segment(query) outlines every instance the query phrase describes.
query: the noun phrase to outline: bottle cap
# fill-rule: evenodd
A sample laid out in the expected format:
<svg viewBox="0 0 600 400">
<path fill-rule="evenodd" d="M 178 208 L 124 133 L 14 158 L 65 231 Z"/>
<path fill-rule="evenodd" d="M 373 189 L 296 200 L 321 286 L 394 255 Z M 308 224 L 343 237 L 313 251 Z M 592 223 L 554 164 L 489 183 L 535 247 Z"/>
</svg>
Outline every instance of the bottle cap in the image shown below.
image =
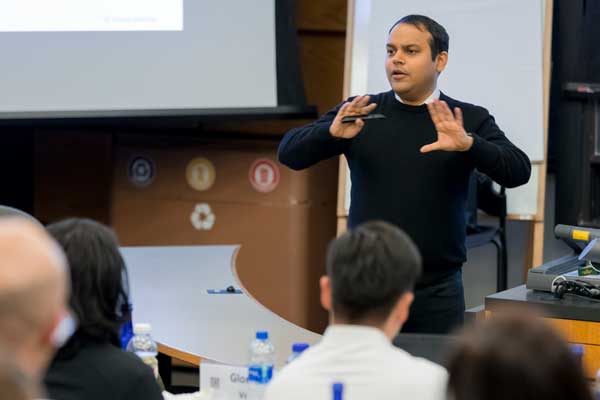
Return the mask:
<svg viewBox="0 0 600 400">
<path fill-rule="evenodd" d="M 267 340 L 268 338 L 268 332 L 266 331 L 260 331 L 256 332 L 256 339 L 261 340 Z"/>
<path fill-rule="evenodd" d="M 136 323 L 133 328 L 134 334 L 148 334 L 152 332 L 151 324 L 147 323 Z"/>
<path fill-rule="evenodd" d="M 584 347 L 580 344 L 572 344 L 569 346 L 571 353 L 578 356 L 583 355 L 584 351 Z"/>
<path fill-rule="evenodd" d="M 294 343 L 292 347 L 292 352 L 297 353 L 301 353 L 309 347 L 309 344 L 305 343 Z"/>
<path fill-rule="evenodd" d="M 344 385 L 341 383 L 333 383 L 332 387 L 333 391 L 333 399 L 336 400 L 342 400 L 343 396 L 343 389 Z"/>
</svg>

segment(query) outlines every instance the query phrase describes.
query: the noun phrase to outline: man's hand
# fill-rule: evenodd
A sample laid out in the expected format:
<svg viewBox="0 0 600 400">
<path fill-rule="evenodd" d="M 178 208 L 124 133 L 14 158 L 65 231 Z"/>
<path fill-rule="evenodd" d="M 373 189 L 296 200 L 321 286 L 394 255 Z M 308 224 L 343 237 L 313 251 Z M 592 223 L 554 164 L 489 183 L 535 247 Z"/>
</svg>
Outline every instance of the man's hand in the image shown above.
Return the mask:
<svg viewBox="0 0 600 400">
<path fill-rule="evenodd" d="M 353 101 L 344 103 L 338 112 L 331 125 L 329 131 L 332 136 L 337 138 L 350 139 L 358 135 L 364 126 L 364 121 L 359 118 L 352 123 L 342 123 L 341 121 L 343 117 L 350 115 L 367 115 L 375 109 L 377 105 L 374 103 L 368 104 L 370 96 L 357 96 Z"/>
<path fill-rule="evenodd" d="M 440 150 L 445 151 L 466 151 L 470 149 L 473 143 L 473 138 L 466 133 L 463 123 L 463 117 L 461 109 L 456 107 L 453 114 L 445 101 L 435 100 L 434 102 L 427 104 L 428 109 L 435 126 L 439 139 L 435 142 L 424 146 L 419 150 L 423 153 Z"/>
</svg>

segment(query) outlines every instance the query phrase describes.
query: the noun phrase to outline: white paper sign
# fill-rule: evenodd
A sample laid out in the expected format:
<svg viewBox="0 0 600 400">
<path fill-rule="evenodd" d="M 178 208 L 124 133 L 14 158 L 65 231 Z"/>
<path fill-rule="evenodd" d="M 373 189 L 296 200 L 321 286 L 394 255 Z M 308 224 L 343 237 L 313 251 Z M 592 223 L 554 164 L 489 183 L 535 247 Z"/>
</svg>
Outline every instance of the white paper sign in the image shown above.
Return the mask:
<svg viewBox="0 0 600 400">
<path fill-rule="evenodd" d="M 247 380 L 248 369 L 244 366 L 237 366 L 221 364 L 209 361 L 202 361 L 200 365 L 200 387 L 202 391 L 211 389 L 213 393 L 212 400 L 258 400 L 262 399 L 262 392 L 256 389 L 250 390 Z"/>
</svg>

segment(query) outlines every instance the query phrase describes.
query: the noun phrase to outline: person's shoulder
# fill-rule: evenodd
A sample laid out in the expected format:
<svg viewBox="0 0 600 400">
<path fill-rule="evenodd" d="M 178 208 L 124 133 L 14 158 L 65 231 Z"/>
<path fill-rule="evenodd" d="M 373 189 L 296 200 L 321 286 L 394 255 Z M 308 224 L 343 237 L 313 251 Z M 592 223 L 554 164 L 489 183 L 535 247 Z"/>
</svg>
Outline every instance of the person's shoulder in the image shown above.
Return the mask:
<svg viewBox="0 0 600 400">
<path fill-rule="evenodd" d="M 274 383 L 288 383 L 292 382 L 296 380 L 302 380 L 302 376 L 304 375 L 311 365 L 310 354 L 302 354 L 302 356 L 298 358 L 278 371 L 273 380 Z"/>
<path fill-rule="evenodd" d="M 111 344 L 106 344 L 102 358 L 98 357 L 98 363 L 95 367 L 106 382 L 109 382 L 113 388 L 113 398 L 118 399 L 154 399 L 160 397 L 160 388 L 159 388 L 151 368 L 142 361 L 138 356 L 133 353 L 125 351 Z"/>
<path fill-rule="evenodd" d="M 302 355 L 291 363 L 285 366 L 275 374 L 273 379 L 269 385 L 270 391 L 273 392 L 289 388 L 297 384 L 299 385 L 303 385 L 305 381 L 305 375 L 314 365 L 318 364 L 319 345 L 318 344 L 302 352 Z"/>
<path fill-rule="evenodd" d="M 84 357 L 94 362 L 96 368 L 101 371 L 105 372 L 118 377 L 127 376 L 131 378 L 144 375 L 148 372 L 149 368 L 138 356 L 130 352 L 127 352 L 116 346 L 110 343 L 101 343 L 103 344 L 89 345 L 83 351 Z"/>
<path fill-rule="evenodd" d="M 132 353 L 126 352 L 110 342 L 87 340 L 81 343 L 73 357 L 65 358 L 58 360 L 51 365 L 46 381 L 49 393 L 60 392 L 61 388 L 65 381 L 80 388 L 83 392 L 90 393 L 94 392 L 99 396 L 108 396 L 115 399 L 127 398 L 131 400 L 134 398 L 125 396 L 128 391 L 135 387 L 156 384 L 155 392 L 159 394 L 160 392 L 152 371 L 139 357 Z M 152 389 L 142 388 L 146 391 Z M 147 399 L 157 398 L 154 396 Z"/>
<path fill-rule="evenodd" d="M 401 349 L 394 348 L 391 360 L 384 370 L 389 371 L 386 376 L 381 378 L 386 380 L 397 392 L 406 394 L 407 398 L 418 398 L 423 400 L 444 399 L 448 381 L 448 374 L 445 368 L 426 359 L 413 356 Z M 403 371 L 401 377 L 390 371 Z"/>
<path fill-rule="evenodd" d="M 450 108 L 459 107 L 465 114 L 465 112 L 477 115 L 485 116 L 489 116 L 489 111 L 485 108 L 481 106 L 463 101 L 455 99 L 441 92 L 440 96 L 440 100 L 446 101 Z"/>
<path fill-rule="evenodd" d="M 486 121 L 493 118 L 487 109 L 481 106 L 451 98 L 443 93 L 441 93 L 440 100 L 445 100 L 452 111 L 456 107 L 460 108 L 462 112 L 466 129 L 476 131 Z"/>
<path fill-rule="evenodd" d="M 393 97 L 392 91 L 390 90 L 391 91 L 377 93 L 375 94 L 367 94 L 370 98 L 370 102 L 381 103 L 388 100 Z M 346 99 L 346 102 L 349 102 L 353 100 L 359 96 L 351 96 Z"/>
<path fill-rule="evenodd" d="M 266 388 L 265 396 L 265 400 L 269 400 L 282 399 L 286 393 L 293 392 L 294 388 L 301 387 L 303 384 L 304 380 L 302 376 L 305 371 L 302 367 L 299 358 L 292 363 L 286 366 L 274 374 L 273 378 Z"/>
<path fill-rule="evenodd" d="M 390 355 L 395 363 L 403 365 L 409 370 L 416 375 L 420 375 L 424 374 L 433 378 L 438 377 L 445 380 L 447 376 L 447 370 L 440 365 L 421 357 L 416 357 L 401 349 L 392 346 Z"/>
</svg>

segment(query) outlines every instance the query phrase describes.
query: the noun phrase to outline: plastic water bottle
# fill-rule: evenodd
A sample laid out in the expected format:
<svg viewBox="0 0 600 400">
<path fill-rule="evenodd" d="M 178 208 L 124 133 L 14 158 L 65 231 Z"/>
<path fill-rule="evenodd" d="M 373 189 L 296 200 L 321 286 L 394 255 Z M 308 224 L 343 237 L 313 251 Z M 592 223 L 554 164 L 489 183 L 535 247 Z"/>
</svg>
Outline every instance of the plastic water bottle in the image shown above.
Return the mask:
<svg viewBox="0 0 600 400">
<path fill-rule="evenodd" d="M 158 378 L 158 362 L 156 357 L 158 353 L 156 344 L 151 336 L 151 325 L 148 323 L 138 323 L 134 325 L 133 330 L 134 335 L 129 342 L 127 346 L 127 351 L 135 353 L 138 356 L 148 365 L 152 368 L 155 377 Z"/>
<path fill-rule="evenodd" d="M 252 342 L 250 348 L 250 361 L 248 367 L 248 382 L 250 395 L 254 399 L 263 399 L 265 388 L 272 378 L 275 360 L 275 350 L 273 345 L 269 340 L 267 331 L 260 331 L 256 333 L 256 338 Z"/>
<path fill-rule="evenodd" d="M 583 369 L 583 363 L 584 349 L 583 345 L 579 344 L 571 344 L 570 343 L 569 348 L 574 359 L 578 366 Z"/>
<path fill-rule="evenodd" d="M 332 386 L 332 399 L 335 400 L 343 400 L 343 391 L 344 387 L 342 383 L 334 383 Z"/>
<path fill-rule="evenodd" d="M 292 352 L 287 361 L 288 365 L 290 363 L 300 356 L 302 352 L 306 350 L 309 346 L 309 344 L 305 343 L 294 343 L 292 346 Z"/>
</svg>

